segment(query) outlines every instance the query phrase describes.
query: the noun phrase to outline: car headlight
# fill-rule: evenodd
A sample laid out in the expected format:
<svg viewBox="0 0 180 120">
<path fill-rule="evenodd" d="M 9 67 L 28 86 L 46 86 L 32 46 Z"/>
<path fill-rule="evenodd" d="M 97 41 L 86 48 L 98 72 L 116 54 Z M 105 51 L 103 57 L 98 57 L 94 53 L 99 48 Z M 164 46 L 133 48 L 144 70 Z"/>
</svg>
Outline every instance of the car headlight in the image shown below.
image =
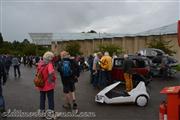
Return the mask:
<svg viewBox="0 0 180 120">
<path fill-rule="evenodd" d="M 96 98 L 97 100 L 101 100 L 105 97 L 101 95 L 97 95 Z"/>
</svg>

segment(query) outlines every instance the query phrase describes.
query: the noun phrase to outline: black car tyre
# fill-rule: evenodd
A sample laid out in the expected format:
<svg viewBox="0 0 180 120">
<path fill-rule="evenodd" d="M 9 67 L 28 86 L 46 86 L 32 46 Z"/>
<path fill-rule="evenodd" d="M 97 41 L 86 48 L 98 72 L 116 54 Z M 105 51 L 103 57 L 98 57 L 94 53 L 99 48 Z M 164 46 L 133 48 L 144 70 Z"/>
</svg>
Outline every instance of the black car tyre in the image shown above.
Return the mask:
<svg viewBox="0 0 180 120">
<path fill-rule="evenodd" d="M 143 107 L 147 106 L 148 102 L 148 97 L 144 95 L 141 95 L 137 97 L 135 102 L 137 106 L 142 107 Z"/>
</svg>

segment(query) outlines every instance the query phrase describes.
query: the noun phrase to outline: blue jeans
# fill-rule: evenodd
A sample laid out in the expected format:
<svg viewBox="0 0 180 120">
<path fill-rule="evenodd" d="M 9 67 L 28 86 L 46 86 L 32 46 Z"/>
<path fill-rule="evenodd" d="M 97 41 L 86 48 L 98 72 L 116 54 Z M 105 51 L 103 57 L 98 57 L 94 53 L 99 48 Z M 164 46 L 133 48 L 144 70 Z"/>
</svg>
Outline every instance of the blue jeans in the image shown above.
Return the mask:
<svg viewBox="0 0 180 120">
<path fill-rule="evenodd" d="M 49 109 L 52 110 L 54 110 L 54 90 L 49 90 L 51 91 L 40 91 L 40 110 L 45 110 L 46 94 L 47 94 L 48 100 Z"/>
<path fill-rule="evenodd" d="M 2 106 L 4 111 L 5 110 L 5 101 L 4 101 L 4 98 L 2 93 L 2 84 L 0 83 L 0 99 L 3 101 L 3 106 Z M 1 77 L 0 80 L 1 80 Z M 0 82 L 1 82 L 1 81 Z"/>
<path fill-rule="evenodd" d="M 99 83 L 99 73 L 101 72 L 97 71 L 98 72 L 94 74 L 92 80 L 93 78 L 92 82 L 94 87 L 98 87 Z"/>
<path fill-rule="evenodd" d="M 0 96 L 2 96 L 2 84 L 0 83 Z M 0 79 L 1 80 L 1 78 Z M 0 81 L 0 82 L 2 82 Z"/>
<path fill-rule="evenodd" d="M 102 89 L 106 87 L 107 85 L 111 84 L 112 80 L 111 82 L 111 72 L 109 71 L 101 71 L 100 73 L 100 77 L 99 84 L 101 89 L 102 87 Z"/>
<path fill-rule="evenodd" d="M 89 67 L 90 73 L 90 83 L 93 83 L 93 72 L 92 67 Z"/>
</svg>

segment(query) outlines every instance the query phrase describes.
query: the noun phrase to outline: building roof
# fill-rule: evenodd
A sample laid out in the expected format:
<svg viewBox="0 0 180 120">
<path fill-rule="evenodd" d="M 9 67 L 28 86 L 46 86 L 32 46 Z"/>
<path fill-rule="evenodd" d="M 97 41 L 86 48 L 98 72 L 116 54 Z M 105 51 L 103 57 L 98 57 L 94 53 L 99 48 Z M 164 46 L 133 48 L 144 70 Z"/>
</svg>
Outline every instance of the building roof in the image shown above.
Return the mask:
<svg viewBox="0 0 180 120">
<path fill-rule="evenodd" d="M 140 35 L 141 36 L 142 34 L 142 36 L 157 35 L 169 34 L 173 34 L 177 33 L 177 23 L 172 23 L 174 24 L 168 24 L 170 25 L 163 26 L 159 28 L 152 29 L 144 32 L 139 33 L 135 34 L 139 36 Z"/>
<path fill-rule="evenodd" d="M 141 36 L 158 35 L 169 34 L 173 34 L 177 33 L 177 23 L 175 23 L 165 26 L 163 26 L 159 28 L 153 29 L 143 32 L 135 34 L 127 34 L 109 33 L 29 33 L 30 36 L 34 43 L 40 45 L 50 45 L 52 41 L 62 41 L 77 40 L 94 39 L 110 38 L 117 37 L 134 36 Z"/>
<path fill-rule="evenodd" d="M 53 33 L 53 41 L 59 41 L 64 40 L 62 41 L 75 40 L 83 40 L 88 39 L 103 38 L 111 38 L 115 36 L 116 36 L 116 34 L 106 33 Z"/>
<path fill-rule="evenodd" d="M 116 37 L 122 37 L 126 35 L 117 34 L 113 33 L 29 33 L 30 36 L 34 43 L 40 45 L 50 45 L 52 41 L 62 41 L 77 40 L 93 39 L 111 38 Z"/>
<path fill-rule="evenodd" d="M 53 33 L 29 33 L 30 36 L 33 42 L 34 43 L 38 45 L 50 45 L 53 37 Z"/>
</svg>

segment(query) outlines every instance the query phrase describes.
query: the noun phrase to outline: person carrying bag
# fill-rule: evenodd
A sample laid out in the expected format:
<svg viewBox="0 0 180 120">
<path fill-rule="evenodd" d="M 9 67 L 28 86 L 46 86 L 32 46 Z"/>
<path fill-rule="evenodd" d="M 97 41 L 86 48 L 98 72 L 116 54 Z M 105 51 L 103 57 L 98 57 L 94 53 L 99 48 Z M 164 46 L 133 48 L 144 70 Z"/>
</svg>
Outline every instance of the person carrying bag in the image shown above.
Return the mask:
<svg viewBox="0 0 180 120">
<path fill-rule="evenodd" d="M 35 78 L 37 78 L 35 83 L 35 79 L 34 81 L 35 85 L 38 89 L 40 92 L 40 109 L 41 111 L 45 111 L 45 106 L 46 94 L 48 98 L 48 103 L 49 107 L 48 107 L 49 109 L 54 111 L 54 92 L 56 81 L 56 77 L 54 67 L 52 63 L 52 58 L 53 60 L 54 55 L 53 53 L 48 51 L 49 52 L 46 52 L 43 56 L 43 60 L 42 60 L 38 63 L 37 70 L 38 71 L 39 69 L 39 73 L 37 72 L 37 74 Z M 38 74 L 39 74 L 39 78 L 38 79 Z M 39 79 L 40 78 L 42 79 Z"/>
</svg>

